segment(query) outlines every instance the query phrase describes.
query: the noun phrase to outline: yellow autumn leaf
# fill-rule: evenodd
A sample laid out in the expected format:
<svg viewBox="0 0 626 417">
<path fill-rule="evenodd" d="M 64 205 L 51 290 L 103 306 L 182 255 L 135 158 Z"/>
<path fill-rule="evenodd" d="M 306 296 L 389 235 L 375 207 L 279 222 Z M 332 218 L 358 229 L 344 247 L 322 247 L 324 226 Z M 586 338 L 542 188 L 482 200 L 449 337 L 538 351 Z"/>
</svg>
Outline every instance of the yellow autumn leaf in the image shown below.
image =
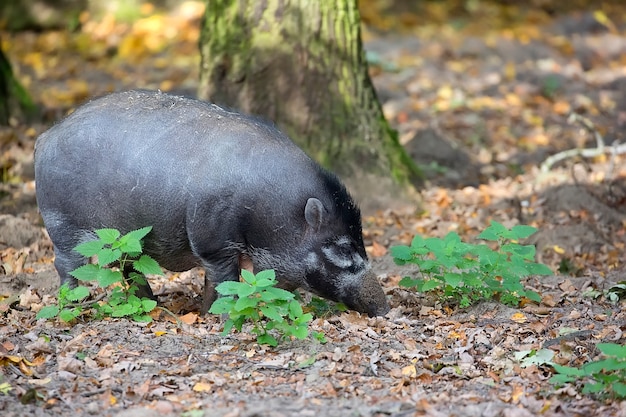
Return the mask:
<svg viewBox="0 0 626 417">
<path fill-rule="evenodd" d="M 511 397 L 513 403 L 518 403 L 523 396 L 524 394 L 524 390 L 522 386 L 517 384 L 516 383 L 513 387 L 513 391 Z"/>
<path fill-rule="evenodd" d="M 109 403 L 112 407 L 113 406 L 117 404 L 117 400 L 115 396 L 113 395 L 109 395 Z"/>
<path fill-rule="evenodd" d="M 504 74 L 505 78 L 509 81 L 511 81 L 515 80 L 516 76 L 516 67 L 514 62 L 510 61 L 508 61 L 505 66 L 504 70 Z M 509 95 L 511 94 L 507 94 L 507 96 Z"/>
<path fill-rule="evenodd" d="M 441 99 L 447 100 L 451 99 L 453 95 L 453 91 L 451 86 L 449 85 L 445 85 L 441 87 L 440 87 L 437 92 L 437 96 Z"/>
<path fill-rule="evenodd" d="M 131 60 L 135 60 L 143 58 L 148 55 L 149 52 L 144 39 L 144 35 L 130 34 L 123 38 L 119 44 L 118 49 L 118 55 L 122 58 Z"/>
<path fill-rule="evenodd" d="M 402 368 L 402 375 L 409 378 L 415 378 L 417 375 L 417 371 L 415 365 L 411 364 Z"/>
<path fill-rule="evenodd" d="M 544 122 L 544 119 L 540 116 L 529 111 L 524 111 L 522 116 L 525 122 L 531 125 L 539 127 L 543 126 Z"/>
<path fill-rule="evenodd" d="M 452 330 L 448 335 L 449 338 L 454 339 L 461 340 L 466 338 L 465 334 L 463 332 L 459 332 Z"/>
<path fill-rule="evenodd" d="M 195 384 L 192 389 L 196 392 L 207 392 L 211 391 L 212 387 L 212 384 L 209 383 L 199 382 Z"/>
<path fill-rule="evenodd" d="M 597 10 L 593 12 L 593 15 L 596 21 L 597 21 L 603 25 L 612 32 L 615 33 L 616 31 L 615 25 L 613 23 L 608 17 L 602 10 Z"/>
<path fill-rule="evenodd" d="M 510 106 L 519 107 L 523 104 L 519 96 L 519 95 L 511 93 L 507 93 L 505 97 L 506 103 Z"/>
<path fill-rule="evenodd" d="M 555 245 L 554 244 L 553 249 L 557 254 L 564 254 L 565 252 L 565 250 L 561 247 L 557 245 Z"/>
<path fill-rule="evenodd" d="M 5 356 L 0 356 L 0 364 L 4 365 L 8 365 L 8 364 L 7 360 L 16 364 L 19 364 L 24 363 L 24 364 L 29 366 L 33 366 L 33 363 L 19 356 L 12 355 L 9 355 Z"/>
<path fill-rule="evenodd" d="M 168 333 L 165 331 L 156 331 L 154 332 L 155 336 L 159 337 L 164 335 Z"/>
<path fill-rule="evenodd" d="M 34 71 L 37 79 L 41 79 L 45 77 L 47 69 L 46 61 L 45 63 L 44 58 L 44 54 L 40 52 L 29 52 L 24 56 L 23 60 L 24 64 L 29 65 Z"/>
<path fill-rule="evenodd" d="M 527 318 L 523 313 L 519 312 L 517 312 L 511 316 L 511 320 L 517 323 L 523 323 L 527 322 Z"/>
<path fill-rule="evenodd" d="M 32 369 L 28 366 L 30 363 L 24 360 L 20 362 L 19 362 L 18 366 L 20 370 L 23 374 L 27 376 L 31 376 L 33 373 Z"/>
<path fill-rule="evenodd" d="M 539 411 L 540 414 L 542 414 L 549 410 L 552 404 L 550 401 L 545 401 L 545 402 L 543 406 Z"/>
</svg>

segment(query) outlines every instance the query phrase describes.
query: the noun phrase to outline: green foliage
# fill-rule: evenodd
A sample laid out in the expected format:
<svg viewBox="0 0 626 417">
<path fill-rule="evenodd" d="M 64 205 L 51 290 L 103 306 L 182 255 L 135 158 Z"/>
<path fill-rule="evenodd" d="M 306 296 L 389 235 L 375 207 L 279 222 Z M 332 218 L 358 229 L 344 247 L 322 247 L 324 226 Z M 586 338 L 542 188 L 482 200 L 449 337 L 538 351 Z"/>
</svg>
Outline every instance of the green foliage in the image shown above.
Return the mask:
<svg viewBox="0 0 626 417">
<path fill-rule="evenodd" d="M 426 238 L 416 235 L 410 246 L 403 245 L 392 247 L 391 252 L 395 262 L 400 265 L 411 263 L 419 266 L 421 278 L 404 277 L 399 284 L 405 287 L 413 287 L 420 292 L 436 292 L 445 300 L 452 299 L 457 301 L 461 307 L 466 307 L 477 301 L 497 297 L 501 303 L 517 305 L 523 296 L 533 301 L 540 301 L 540 296 L 535 292 L 524 288 L 519 279 L 532 275 L 549 275 L 553 272 L 545 265 L 534 262 L 536 248 L 532 245 L 521 245 L 516 242 L 535 233 L 536 229 L 530 226 L 518 225 L 508 229 L 500 223 L 492 221 L 491 225 L 477 237 L 483 240 L 497 242 L 498 249 L 494 250 L 485 244 L 473 244 L 462 242 L 458 234 L 452 231 L 443 238 Z"/>
<path fill-rule="evenodd" d="M 439 163 L 435 161 L 431 161 L 428 165 L 420 164 L 419 167 L 424 173 L 425 175 L 430 176 L 442 175 L 448 172 L 449 168 L 445 166 L 439 164 Z"/>
<path fill-rule="evenodd" d="M 146 274 L 162 275 L 162 270 L 156 261 L 147 255 L 142 254 L 141 240 L 151 231 L 152 227 L 145 227 L 122 235 L 117 229 L 100 229 L 95 231 L 98 239 L 80 244 L 73 249 L 87 258 L 97 255 L 97 264 L 88 264 L 75 269 L 70 274 L 82 282 L 95 281 L 100 288 L 110 288 L 110 293 L 107 301 L 86 303 L 82 302 L 91 295 L 88 287 L 80 285 L 73 289 L 65 285 L 60 287 L 58 297 L 58 305 L 46 306 L 37 314 L 37 318 L 51 319 L 58 316 L 62 320 L 68 322 L 82 315 L 86 311 L 82 308 L 87 305 L 94 313 L 96 317 L 129 317 L 136 321 L 146 322 L 152 320 L 148 313 L 156 307 L 156 301 L 146 298 L 139 298 L 135 294 L 140 286 L 147 285 L 145 278 Z M 134 270 L 126 280 L 122 271 L 130 265 Z M 112 264 L 119 264 L 119 268 L 114 269 L 108 268 Z"/>
<path fill-rule="evenodd" d="M 566 257 L 562 257 L 560 261 L 557 271 L 561 274 L 565 275 L 578 276 L 582 271 L 582 269 L 577 267 L 572 261 L 572 260 Z"/>
<path fill-rule="evenodd" d="M 515 359 L 519 361 L 522 367 L 527 367 L 533 365 L 539 366 L 544 365 L 552 365 L 552 360 L 554 356 L 554 351 L 547 349 L 542 349 L 538 350 L 532 350 L 522 351 L 515 353 Z"/>
<path fill-rule="evenodd" d="M 3 382 L 3 378 L 4 379 L 2 375 L 0 375 L 0 394 L 3 395 L 8 395 L 9 393 L 13 388 L 8 382 Z"/>
<path fill-rule="evenodd" d="M 308 323 L 312 318 L 312 314 L 303 312 L 301 305 L 295 298 L 294 293 L 275 287 L 277 281 L 273 270 L 260 271 L 256 276 L 248 271 L 242 270 L 243 282 L 227 281 L 220 284 L 216 287 L 217 292 L 222 296 L 213 303 L 210 312 L 214 314 L 228 314 L 228 318 L 225 323 L 222 335 L 226 335 L 234 328 L 241 332 L 244 322 L 251 321 L 253 326 L 252 332 L 257 335 L 257 342 L 261 344 L 267 344 L 271 346 L 277 346 L 280 339 L 292 337 L 299 339 L 304 339 L 309 336 Z M 323 335 L 315 333 L 314 337 L 318 340 L 325 341 Z M 274 336 L 278 334 L 278 339 Z"/>
<path fill-rule="evenodd" d="M 558 91 L 562 88 L 562 82 L 556 74 L 549 74 L 543 81 L 542 85 L 542 89 L 541 91 L 544 96 L 549 99 L 553 99 Z"/>
<path fill-rule="evenodd" d="M 621 281 L 607 289 L 601 290 L 596 289 L 592 287 L 589 287 L 583 291 L 582 296 L 594 299 L 598 299 L 599 297 L 604 296 L 609 303 L 615 304 L 622 300 L 626 298 L 626 281 Z"/>
<path fill-rule="evenodd" d="M 181 415 L 181 417 L 203 417 L 205 414 L 204 410 L 187 410 L 189 411 L 184 411 Z"/>
<path fill-rule="evenodd" d="M 347 307 L 342 303 L 338 302 L 331 302 L 327 300 L 317 297 L 312 297 L 310 302 L 306 306 L 304 309 L 306 312 L 310 312 L 317 317 L 328 317 L 334 315 L 338 313 L 348 311 Z"/>
<path fill-rule="evenodd" d="M 0 89 L 3 93 L 3 97 L 0 97 L 0 125 L 8 125 L 10 113 L 10 108 L 9 99 L 14 97 L 26 116 L 33 116 L 36 112 L 37 107 L 33 100 L 26 90 L 14 74 L 10 63 L 0 47 Z"/>
<path fill-rule="evenodd" d="M 621 345 L 610 343 L 600 343 L 596 346 L 603 354 L 607 358 L 585 364 L 580 368 L 570 367 L 554 364 L 552 365 L 557 373 L 549 381 L 556 385 L 560 386 L 571 383 L 578 384 L 582 383 L 582 394 L 594 394 L 613 398 L 626 399 L 626 345 Z"/>
<path fill-rule="evenodd" d="M 626 281 L 621 281 L 614 285 L 605 291 L 605 295 L 608 300 L 613 303 L 616 303 L 626 298 Z"/>
</svg>

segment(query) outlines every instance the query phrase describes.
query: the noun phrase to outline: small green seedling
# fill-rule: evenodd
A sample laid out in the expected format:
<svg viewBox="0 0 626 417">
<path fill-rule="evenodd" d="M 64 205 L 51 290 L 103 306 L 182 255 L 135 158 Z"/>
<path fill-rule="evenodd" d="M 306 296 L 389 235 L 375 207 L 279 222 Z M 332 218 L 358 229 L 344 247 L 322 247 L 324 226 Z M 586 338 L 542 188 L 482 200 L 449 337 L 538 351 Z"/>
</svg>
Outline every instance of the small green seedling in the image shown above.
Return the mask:
<svg viewBox="0 0 626 417">
<path fill-rule="evenodd" d="M 605 291 L 605 295 L 608 301 L 614 304 L 626 298 L 626 281 L 620 281 Z"/>
<path fill-rule="evenodd" d="M 8 395 L 11 390 L 13 390 L 13 387 L 7 382 L 2 382 L 1 378 L 0 380 L 0 394 L 4 395 Z"/>
<path fill-rule="evenodd" d="M 309 303 L 304 307 L 304 311 L 312 313 L 315 317 L 329 317 L 335 315 L 339 313 L 348 311 L 348 309 L 343 303 L 337 302 L 332 302 L 325 299 L 313 296 Z"/>
<path fill-rule="evenodd" d="M 97 263 L 84 265 L 69 273 L 82 282 L 95 281 L 100 288 L 111 289 L 107 300 L 100 302 L 84 302 L 91 294 L 88 287 L 80 285 L 72 290 L 65 285 L 60 287 L 58 297 L 58 305 L 47 306 L 38 312 L 37 318 L 53 318 L 57 316 L 67 323 L 83 314 L 86 306 L 94 311 L 96 317 L 129 317 L 136 321 L 145 322 L 152 320 L 148 313 L 156 307 L 156 301 L 146 298 L 139 298 L 135 294 L 140 286 L 147 285 L 145 274 L 162 275 L 162 270 L 156 261 L 148 255 L 142 254 L 141 240 L 151 231 L 152 227 L 145 227 L 122 235 L 117 229 L 101 229 L 94 231 L 99 238 L 76 246 L 74 250 L 88 258 L 97 256 Z M 121 271 L 132 269 L 127 280 Z M 110 268 L 111 264 L 120 266 L 117 268 Z"/>
<path fill-rule="evenodd" d="M 548 365 L 552 365 L 552 360 L 554 356 L 554 351 L 547 349 L 534 350 L 519 351 L 514 354 L 514 358 L 520 362 L 521 367 L 526 367 L 534 365 L 537 366 Z"/>
<path fill-rule="evenodd" d="M 240 331 L 247 320 L 253 323 L 252 332 L 257 335 L 257 343 L 277 346 L 280 340 L 291 337 L 299 339 L 304 339 L 309 336 L 308 323 L 312 318 L 312 314 L 304 313 L 300 304 L 293 293 L 276 287 L 277 282 L 274 270 L 263 270 L 256 275 L 246 270 L 242 270 L 242 282 L 228 281 L 219 284 L 215 290 L 222 296 L 215 301 L 209 311 L 214 314 L 228 314 L 228 318 L 225 323 L 222 335 L 226 335 L 234 328 Z M 315 332 L 314 337 L 321 342 L 325 341 L 323 334 Z M 274 334 L 278 335 L 277 339 Z"/>
<path fill-rule="evenodd" d="M 551 377 L 550 382 L 558 386 L 562 386 L 566 384 L 582 384 L 582 393 L 620 399 L 626 399 L 626 345 L 621 345 L 610 343 L 600 343 L 596 346 L 606 358 L 585 364 L 581 368 L 577 368 L 553 364 L 552 365 L 557 373 Z"/>
<path fill-rule="evenodd" d="M 553 272 L 545 265 L 534 262 L 536 248 L 532 245 L 521 245 L 517 242 L 535 233 L 536 229 L 530 226 L 518 225 L 508 229 L 500 223 L 492 221 L 491 225 L 478 236 L 479 239 L 497 242 L 499 248 L 495 251 L 485 244 L 473 244 L 462 242 L 458 234 L 452 231 L 443 238 L 426 238 L 416 235 L 410 246 L 403 245 L 392 247 L 391 252 L 395 262 L 400 265 L 410 263 L 418 265 L 421 278 L 404 277 L 400 282 L 401 286 L 413 288 L 420 292 L 436 292 L 445 300 L 457 300 L 461 307 L 467 307 L 475 302 L 497 296 L 502 303 L 516 305 L 525 297 L 533 301 L 540 301 L 540 296 L 535 292 L 524 288 L 519 279 L 532 275 L 549 275 Z"/>
</svg>

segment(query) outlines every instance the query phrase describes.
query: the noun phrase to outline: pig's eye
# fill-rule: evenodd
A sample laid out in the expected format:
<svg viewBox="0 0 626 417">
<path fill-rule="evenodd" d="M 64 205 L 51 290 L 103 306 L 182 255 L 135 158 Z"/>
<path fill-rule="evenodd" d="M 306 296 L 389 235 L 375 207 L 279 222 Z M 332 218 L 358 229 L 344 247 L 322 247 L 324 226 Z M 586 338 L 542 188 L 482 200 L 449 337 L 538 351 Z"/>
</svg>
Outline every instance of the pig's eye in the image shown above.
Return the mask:
<svg viewBox="0 0 626 417">
<path fill-rule="evenodd" d="M 351 240 L 346 236 L 341 236 L 330 245 L 328 246 L 333 248 L 337 255 L 342 256 L 347 258 L 351 258 L 356 251 L 353 246 Z"/>
<path fill-rule="evenodd" d="M 348 246 L 341 245 L 322 246 L 322 252 L 327 260 L 332 264 L 340 268 L 350 268 L 353 264 L 353 255 L 354 251 Z"/>
<path fill-rule="evenodd" d="M 336 247 L 337 251 L 338 254 L 343 257 L 350 258 L 354 251 L 351 246 L 347 246 L 341 245 L 343 246 L 338 246 Z"/>
</svg>

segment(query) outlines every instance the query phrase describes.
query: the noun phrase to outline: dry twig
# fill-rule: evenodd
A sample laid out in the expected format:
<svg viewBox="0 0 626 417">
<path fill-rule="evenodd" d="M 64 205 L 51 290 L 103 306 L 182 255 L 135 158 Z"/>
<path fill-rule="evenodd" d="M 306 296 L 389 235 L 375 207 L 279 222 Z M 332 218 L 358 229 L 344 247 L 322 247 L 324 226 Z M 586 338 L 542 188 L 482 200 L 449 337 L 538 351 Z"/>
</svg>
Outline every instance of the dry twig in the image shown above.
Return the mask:
<svg viewBox="0 0 626 417">
<path fill-rule="evenodd" d="M 626 153 L 626 144 L 620 144 L 613 146 L 605 146 L 603 138 L 590 120 L 576 113 L 572 113 L 567 120 L 571 123 L 578 122 L 590 132 L 595 137 L 597 145 L 596 148 L 583 148 L 585 149 L 576 148 L 563 151 L 551 156 L 544 161 L 541 166 L 541 172 L 544 173 L 548 172 L 555 163 L 568 158 L 579 156 L 586 158 L 591 158 L 601 155 L 606 152 L 610 153 L 613 159 L 618 155 Z"/>
</svg>

